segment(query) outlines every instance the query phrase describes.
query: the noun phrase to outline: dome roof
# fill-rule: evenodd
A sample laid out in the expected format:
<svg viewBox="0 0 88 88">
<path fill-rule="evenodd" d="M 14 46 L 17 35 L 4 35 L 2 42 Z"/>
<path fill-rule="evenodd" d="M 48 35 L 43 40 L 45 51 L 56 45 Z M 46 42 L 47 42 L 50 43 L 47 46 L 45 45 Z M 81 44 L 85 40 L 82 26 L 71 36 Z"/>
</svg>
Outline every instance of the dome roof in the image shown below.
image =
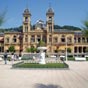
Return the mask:
<svg viewBox="0 0 88 88">
<path fill-rule="evenodd" d="M 54 16 L 54 12 L 52 8 L 50 8 L 48 9 L 46 14 L 48 15 L 49 14 L 53 14 Z"/>
<path fill-rule="evenodd" d="M 25 9 L 23 15 L 31 15 L 30 11 L 28 10 L 30 9 Z"/>
</svg>

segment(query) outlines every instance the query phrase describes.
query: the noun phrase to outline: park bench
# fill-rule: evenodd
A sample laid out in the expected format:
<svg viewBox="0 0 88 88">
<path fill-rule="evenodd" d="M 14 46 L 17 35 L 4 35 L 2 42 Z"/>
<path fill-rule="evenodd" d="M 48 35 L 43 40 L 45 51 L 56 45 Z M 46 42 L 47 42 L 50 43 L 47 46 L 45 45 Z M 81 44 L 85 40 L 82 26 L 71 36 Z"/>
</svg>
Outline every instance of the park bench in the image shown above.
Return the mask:
<svg viewBox="0 0 88 88">
<path fill-rule="evenodd" d="M 75 60 L 80 61 L 86 61 L 86 58 L 84 57 L 75 57 Z"/>
</svg>

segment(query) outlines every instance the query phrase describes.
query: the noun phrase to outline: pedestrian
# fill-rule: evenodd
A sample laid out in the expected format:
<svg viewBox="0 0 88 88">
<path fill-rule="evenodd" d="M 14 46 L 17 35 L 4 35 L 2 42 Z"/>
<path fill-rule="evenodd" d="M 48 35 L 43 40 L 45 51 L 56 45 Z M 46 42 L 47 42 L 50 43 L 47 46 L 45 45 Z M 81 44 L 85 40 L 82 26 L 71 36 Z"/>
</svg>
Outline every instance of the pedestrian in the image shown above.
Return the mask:
<svg viewBox="0 0 88 88">
<path fill-rule="evenodd" d="M 11 56 L 12 63 L 13 65 L 14 59 L 14 54 L 13 52 Z"/>
<path fill-rule="evenodd" d="M 4 53 L 4 59 L 6 65 L 7 63 L 7 52 Z"/>
</svg>

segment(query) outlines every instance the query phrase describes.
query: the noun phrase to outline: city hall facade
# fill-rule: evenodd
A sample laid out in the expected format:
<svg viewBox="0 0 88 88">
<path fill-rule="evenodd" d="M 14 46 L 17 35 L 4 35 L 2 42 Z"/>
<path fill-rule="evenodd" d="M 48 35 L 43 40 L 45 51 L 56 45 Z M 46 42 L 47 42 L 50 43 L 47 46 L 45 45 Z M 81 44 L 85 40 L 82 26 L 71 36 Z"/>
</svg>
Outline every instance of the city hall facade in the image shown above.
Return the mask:
<svg viewBox="0 0 88 88">
<path fill-rule="evenodd" d="M 44 25 L 44 21 L 40 20 L 37 21 L 35 25 L 35 27 L 31 27 L 31 14 L 29 10 L 27 9 L 24 10 L 23 15 L 23 22 L 22 27 L 23 25 L 22 32 L 6 32 L 2 35 L 0 35 L 0 51 L 2 52 L 7 51 L 10 46 L 13 45 L 14 45 L 16 53 L 17 52 L 21 51 L 22 52 L 26 52 L 26 49 L 29 47 L 34 46 L 36 49 L 38 44 L 41 39 L 44 43 L 45 41 L 45 45 L 47 48 L 46 52 L 49 53 L 55 53 L 57 51 L 61 53 L 65 53 L 66 52 L 66 48 L 70 48 L 71 50 L 71 54 L 85 54 L 86 52 L 87 47 L 88 49 L 88 38 L 83 36 L 82 32 L 80 31 L 73 31 L 65 29 L 55 29 L 54 26 L 55 25 L 54 20 L 54 16 L 55 14 L 52 8 L 49 8 L 46 13 L 46 22 Z"/>
</svg>

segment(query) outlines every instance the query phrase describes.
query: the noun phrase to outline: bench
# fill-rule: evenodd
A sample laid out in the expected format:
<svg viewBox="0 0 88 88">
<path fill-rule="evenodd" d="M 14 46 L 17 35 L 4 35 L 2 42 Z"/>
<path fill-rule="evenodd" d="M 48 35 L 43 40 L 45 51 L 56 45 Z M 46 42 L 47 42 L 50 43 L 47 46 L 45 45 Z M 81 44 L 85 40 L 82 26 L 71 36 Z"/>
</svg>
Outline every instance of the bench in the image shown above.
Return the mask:
<svg viewBox="0 0 88 88">
<path fill-rule="evenodd" d="M 86 58 L 84 57 L 75 57 L 75 60 L 86 61 Z"/>
<path fill-rule="evenodd" d="M 56 57 L 55 55 L 53 55 L 49 57 L 53 58 L 57 58 Z"/>
</svg>

